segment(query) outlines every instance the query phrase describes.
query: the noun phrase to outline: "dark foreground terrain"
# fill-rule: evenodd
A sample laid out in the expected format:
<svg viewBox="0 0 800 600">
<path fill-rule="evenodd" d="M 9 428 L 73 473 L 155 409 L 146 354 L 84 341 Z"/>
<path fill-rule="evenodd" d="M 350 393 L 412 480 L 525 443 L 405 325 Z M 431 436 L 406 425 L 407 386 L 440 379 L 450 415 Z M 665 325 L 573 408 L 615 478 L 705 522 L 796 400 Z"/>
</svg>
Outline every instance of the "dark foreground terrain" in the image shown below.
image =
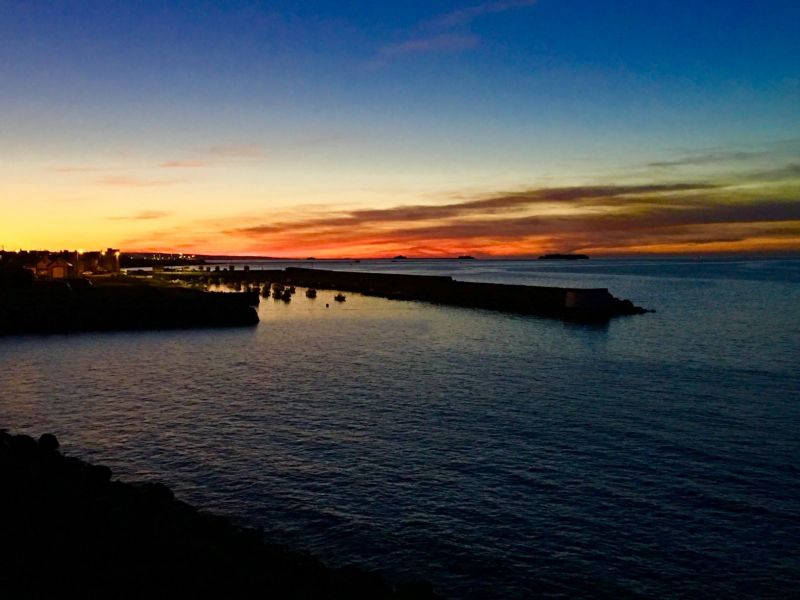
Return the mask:
<svg viewBox="0 0 800 600">
<path fill-rule="evenodd" d="M 30 437 L 0 431 L 0 595 L 5 598 L 105 597 L 122 598 L 191 597 L 316 598 L 369 599 L 394 598 L 437 598 L 426 583 L 390 584 L 380 577 L 354 568 L 330 569 L 310 556 L 265 543 L 260 532 L 235 526 L 225 518 L 204 513 L 174 498 L 170 489 L 159 483 L 130 484 L 112 480 L 111 470 L 60 454 L 56 437 L 46 434 L 37 441 Z"/>
</svg>

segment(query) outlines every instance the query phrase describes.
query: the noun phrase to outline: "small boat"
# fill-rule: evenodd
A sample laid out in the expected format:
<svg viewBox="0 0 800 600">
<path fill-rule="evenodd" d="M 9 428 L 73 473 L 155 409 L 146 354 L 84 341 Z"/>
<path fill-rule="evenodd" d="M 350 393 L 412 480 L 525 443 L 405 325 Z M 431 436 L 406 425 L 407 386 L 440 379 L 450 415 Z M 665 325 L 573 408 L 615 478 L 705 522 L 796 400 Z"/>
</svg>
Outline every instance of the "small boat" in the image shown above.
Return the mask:
<svg viewBox="0 0 800 600">
<path fill-rule="evenodd" d="M 316 298 L 318 292 L 314 289 L 307 289 L 305 294 L 307 298 L 311 299 Z"/>
<path fill-rule="evenodd" d="M 338 293 L 335 297 L 334 295 L 334 300 L 338 302 L 344 302 L 346 299 L 345 295 Z"/>
</svg>

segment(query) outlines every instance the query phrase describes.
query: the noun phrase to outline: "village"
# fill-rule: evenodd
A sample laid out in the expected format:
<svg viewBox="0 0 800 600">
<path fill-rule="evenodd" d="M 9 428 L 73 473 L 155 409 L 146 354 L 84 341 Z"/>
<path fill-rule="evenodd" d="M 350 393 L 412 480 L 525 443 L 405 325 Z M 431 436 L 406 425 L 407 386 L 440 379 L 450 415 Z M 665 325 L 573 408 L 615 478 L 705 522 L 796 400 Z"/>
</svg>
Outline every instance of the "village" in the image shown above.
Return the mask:
<svg viewBox="0 0 800 600">
<path fill-rule="evenodd" d="M 36 280 L 55 280 L 72 279 L 87 276 L 120 273 L 120 249 L 109 248 L 100 251 L 66 250 L 55 252 L 43 250 L 25 251 L 0 251 L 0 267 L 20 268 L 32 273 Z"/>
<path fill-rule="evenodd" d="M 0 251 L 0 335 L 97 331 L 250 326 L 259 323 L 251 294 L 213 293 L 140 277 L 126 277 L 120 270 L 120 250 L 109 248 L 103 251 L 18 251 L 14 252 Z"/>
</svg>

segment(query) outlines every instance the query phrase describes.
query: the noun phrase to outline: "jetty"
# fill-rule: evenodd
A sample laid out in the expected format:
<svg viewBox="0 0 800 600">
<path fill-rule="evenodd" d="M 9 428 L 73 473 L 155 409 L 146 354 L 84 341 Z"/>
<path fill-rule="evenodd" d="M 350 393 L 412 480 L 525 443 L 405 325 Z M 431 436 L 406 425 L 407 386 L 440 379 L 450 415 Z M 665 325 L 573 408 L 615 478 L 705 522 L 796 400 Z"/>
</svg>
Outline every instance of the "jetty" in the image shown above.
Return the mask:
<svg viewBox="0 0 800 600">
<path fill-rule="evenodd" d="M 284 285 L 294 285 L 309 288 L 351 292 L 397 300 L 422 301 L 445 305 L 541 316 L 580 321 L 603 321 L 617 316 L 642 314 L 649 311 L 633 304 L 630 300 L 616 298 L 605 288 L 569 288 L 455 281 L 451 276 L 440 276 L 328 270 L 297 267 L 288 267 L 282 270 L 231 270 L 214 272 L 214 279 L 224 283 L 242 282 L 278 282 Z M 172 278 L 192 280 L 197 277 L 207 277 L 208 273 L 201 272 L 169 273 Z"/>
</svg>

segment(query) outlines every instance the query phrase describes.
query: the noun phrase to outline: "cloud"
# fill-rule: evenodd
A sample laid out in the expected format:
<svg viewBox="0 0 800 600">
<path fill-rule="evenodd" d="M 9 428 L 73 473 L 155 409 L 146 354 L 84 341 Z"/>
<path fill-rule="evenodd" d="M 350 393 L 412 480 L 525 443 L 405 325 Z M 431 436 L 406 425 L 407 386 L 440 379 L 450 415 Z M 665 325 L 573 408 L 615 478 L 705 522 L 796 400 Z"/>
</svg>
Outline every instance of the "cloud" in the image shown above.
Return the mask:
<svg viewBox="0 0 800 600">
<path fill-rule="evenodd" d="M 207 162 L 200 160 L 169 160 L 162 162 L 159 166 L 162 168 L 199 168 L 203 167 L 208 166 Z"/>
<path fill-rule="evenodd" d="M 57 172 L 64 173 L 85 173 L 101 171 L 101 169 L 97 167 L 69 166 L 64 166 L 60 167 L 54 167 L 53 170 Z"/>
<path fill-rule="evenodd" d="M 426 23 L 426 26 L 445 29 L 459 27 L 468 25 L 476 19 L 482 16 L 495 13 L 499 13 L 531 6 L 536 4 L 537 0 L 510 0 L 504 1 L 490 2 L 452 11 L 441 15 L 432 19 Z"/>
<path fill-rule="evenodd" d="M 441 34 L 427 37 L 422 37 L 410 39 L 394 44 L 386 45 L 379 50 L 379 58 L 385 59 L 409 54 L 437 52 L 456 52 L 466 50 L 477 46 L 480 38 L 471 34 Z"/>
<path fill-rule="evenodd" d="M 796 163 L 770 169 L 750 172 L 743 175 L 742 178 L 750 181 L 773 182 L 796 179 L 800 178 L 800 163 Z"/>
<path fill-rule="evenodd" d="M 678 169 L 659 180 L 624 180 L 572 186 L 522 188 L 468 196 L 450 194 L 438 204 L 409 204 L 377 208 L 333 209 L 325 205 L 304 206 L 272 218 L 253 214 L 227 219 L 227 223 L 196 221 L 171 232 L 153 232 L 147 244 L 156 248 L 156 241 L 176 247 L 188 239 L 206 239 L 211 246 L 273 256 L 391 256 L 398 254 L 429 256 L 468 254 L 483 256 L 535 256 L 547 251 L 583 251 L 591 253 L 756 251 L 760 249 L 800 252 L 800 165 L 792 151 L 777 152 L 764 145 L 764 152 L 711 150 L 666 163 L 676 166 L 685 163 L 733 163 L 738 169 L 725 176 L 715 174 L 713 179 L 678 178 Z M 147 211 L 133 217 L 158 218 Z M 755 157 L 759 170 L 748 162 Z"/>
<path fill-rule="evenodd" d="M 275 223 L 253 226 L 246 229 L 264 234 L 277 232 L 289 228 L 296 230 L 306 230 L 321 227 L 362 227 L 368 224 L 392 224 L 421 222 L 476 215 L 494 215 L 523 210 L 537 205 L 558 204 L 573 207 L 612 206 L 616 208 L 630 204 L 637 205 L 642 203 L 642 195 L 652 196 L 649 202 L 663 202 L 666 194 L 670 202 L 675 202 L 674 192 L 683 192 L 681 200 L 688 201 L 687 192 L 700 192 L 716 189 L 716 185 L 707 183 L 675 183 L 669 184 L 582 186 L 537 189 L 491 196 L 487 198 L 437 205 L 417 205 L 399 206 L 382 209 L 359 209 L 333 215 L 324 215 L 297 222 Z"/>
<path fill-rule="evenodd" d="M 195 150 L 194 156 L 190 158 L 172 159 L 165 160 L 159 164 L 159 168 L 170 169 L 196 169 L 210 167 L 221 162 L 238 161 L 251 161 L 265 157 L 266 153 L 263 147 L 254 143 L 230 144 L 223 144 L 215 145 L 202 149 Z"/>
<path fill-rule="evenodd" d="M 125 187 L 155 187 L 168 186 L 180 183 L 180 180 L 153 180 L 136 177 L 119 175 L 120 176 L 113 176 L 97 179 L 95 183 L 102 185 Z"/>
<path fill-rule="evenodd" d="M 600 231 L 605 238 L 608 234 L 628 231 L 663 230 L 678 226 L 742 223 L 800 221 L 800 203 L 796 200 L 774 200 L 753 204 L 746 204 L 676 207 L 652 207 L 648 210 L 594 215 L 582 213 L 572 215 L 546 216 L 531 215 L 519 217 L 463 219 L 433 224 L 422 223 L 418 226 L 392 230 L 389 235 L 380 235 L 390 241 L 442 239 L 489 238 L 507 240 L 535 235 L 582 234 L 588 231 Z M 354 233 L 352 228 L 336 224 L 317 223 L 315 234 L 341 240 L 352 238 Z M 285 233 L 292 236 L 293 230 L 289 224 L 282 226 L 251 226 L 235 230 L 235 233 L 258 237 L 267 234 Z M 365 229 L 361 233 L 379 231 L 374 229 Z"/>
<path fill-rule="evenodd" d="M 718 243 L 740 243 L 752 236 L 769 236 L 800 248 L 800 193 L 781 197 L 764 197 L 739 188 L 704 182 L 679 182 L 666 184 L 580 186 L 532 189 L 514 193 L 501 193 L 477 199 L 439 205 L 419 205 L 313 214 L 293 221 L 265 222 L 233 228 L 223 232 L 230 236 L 265 244 L 268 251 L 278 248 L 329 249 L 358 247 L 379 255 L 414 247 L 435 253 L 435 248 L 482 248 L 485 254 L 497 254 L 492 248 L 504 248 L 513 253 L 535 252 L 542 249 L 585 249 L 663 244 L 697 244 L 704 239 Z"/>
<path fill-rule="evenodd" d="M 208 153 L 217 157 L 232 158 L 244 158 L 246 159 L 261 158 L 265 156 L 265 152 L 263 148 L 256 144 L 243 144 L 239 145 L 219 145 L 213 146 L 208 149 Z"/>
<path fill-rule="evenodd" d="M 484 3 L 445 13 L 418 24 L 414 32 L 405 34 L 401 41 L 386 44 L 378 49 L 370 66 L 376 67 L 383 66 L 393 59 L 408 55 L 420 54 L 461 52 L 475 48 L 480 44 L 480 37 L 469 30 L 469 26 L 477 19 L 483 16 L 532 6 L 537 0 L 508 0 Z"/>
<path fill-rule="evenodd" d="M 647 167 L 665 168 L 685 166 L 702 165 L 740 161 L 744 161 L 762 156 L 764 152 L 750 152 L 742 151 L 740 152 L 713 152 L 701 154 L 688 155 L 677 159 L 672 160 L 651 162 L 646 164 Z"/>
<path fill-rule="evenodd" d="M 150 210 L 148 211 L 141 211 L 138 213 L 132 215 L 109 217 L 110 220 L 153 220 L 163 218 L 169 216 L 170 212 L 154 210 Z"/>
</svg>

